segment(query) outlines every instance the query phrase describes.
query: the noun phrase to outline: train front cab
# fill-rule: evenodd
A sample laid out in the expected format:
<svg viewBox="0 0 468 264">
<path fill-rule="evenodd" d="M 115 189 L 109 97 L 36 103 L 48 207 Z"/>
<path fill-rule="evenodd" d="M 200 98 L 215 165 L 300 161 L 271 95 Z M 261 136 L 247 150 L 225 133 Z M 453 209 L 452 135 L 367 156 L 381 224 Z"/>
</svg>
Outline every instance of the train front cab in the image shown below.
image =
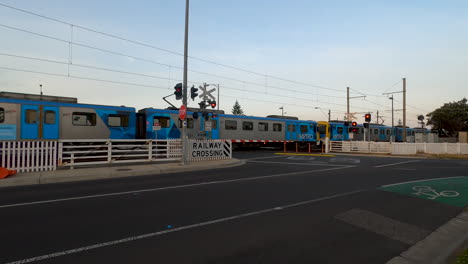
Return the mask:
<svg viewBox="0 0 468 264">
<path fill-rule="evenodd" d="M 311 142 L 316 142 L 317 140 L 317 123 L 312 121 L 301 121 L 290 120 L 286 121 L 286 140 L 288 141 Z"/>
<path fill-rule="evenodd" d="M 155 139 L 177 139 L 181 138 L 183 123 L 179 118 L 179 111 L 173 110 L 147 108 L 139 111 L 138 116 L 138 138 Z M 194 112 L 188 112 L 185 120 L 187 128 L 187 134 L 188 138 L 193 139 L 203 138 L 210 139 L 220 139 L 219 126 L 219 116 L 209 113 L 205 119 L 201 114 L 194 118 Z"/>
</svg>

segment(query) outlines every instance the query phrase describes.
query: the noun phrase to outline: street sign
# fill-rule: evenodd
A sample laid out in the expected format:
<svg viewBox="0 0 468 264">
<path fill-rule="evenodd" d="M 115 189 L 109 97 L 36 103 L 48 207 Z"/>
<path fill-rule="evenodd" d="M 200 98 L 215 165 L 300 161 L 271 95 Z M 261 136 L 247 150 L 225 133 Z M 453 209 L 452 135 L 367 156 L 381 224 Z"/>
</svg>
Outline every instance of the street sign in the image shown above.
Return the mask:
<svg viewBox="0 0 468 264">
<path fill-rule="evenodd" d="M 155 123 L 153 126 L 153 131 L 157 131 L 161 130 L 161 125 L 159 123 Z"/>
<path fill-rule="evenodd" d="M 212 122 L 210 121 L 206 121 L 205 124 L 205 131 L 212 131 Z"/>
<path fill-rule="evenodd" d="M 187 109 L 185 105 L 182 105 L 179 110 L 179 117 L 181 120 L 185 120 L 187 113 Z"/>
<path fill-rule="evenodd" d="M 202 92 L 203 93 L 199 95 L 199 98 L 205 98 L 203 99 L 207 100 L 209 96 L 212 100 L 216 100 L 216 99 L 211 93 L 215 91 L 217 89 L 215 88 L 207 91 L 207 89 L 208 85 L 204 84 L 203 86 L 199 86 L 199 87 Z"/>
</svg>

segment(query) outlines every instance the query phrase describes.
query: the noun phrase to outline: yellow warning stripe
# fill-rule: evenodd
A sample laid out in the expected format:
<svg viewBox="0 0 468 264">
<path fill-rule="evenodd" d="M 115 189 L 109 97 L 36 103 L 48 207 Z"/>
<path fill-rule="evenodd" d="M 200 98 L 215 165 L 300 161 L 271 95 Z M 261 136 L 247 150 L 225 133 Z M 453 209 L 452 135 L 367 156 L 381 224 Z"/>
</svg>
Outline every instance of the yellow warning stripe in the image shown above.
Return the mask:
<svg viewBox="0 0 468 264">
<path fill-rule="evenodd" d="M 329 157 L 334 157 L 337 155 L 323 154 L 316 154 L 300 153 L 274 153 L 277 155 L 283 155 L 300 156 L 312 156 Z"/>
</svg>

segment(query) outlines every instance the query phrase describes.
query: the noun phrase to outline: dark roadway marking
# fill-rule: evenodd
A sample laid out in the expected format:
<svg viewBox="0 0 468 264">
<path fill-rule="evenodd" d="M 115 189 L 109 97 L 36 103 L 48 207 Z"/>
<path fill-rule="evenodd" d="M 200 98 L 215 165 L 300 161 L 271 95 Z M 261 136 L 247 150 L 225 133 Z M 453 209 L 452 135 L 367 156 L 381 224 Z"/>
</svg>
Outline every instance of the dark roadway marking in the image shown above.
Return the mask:
<svg viewBox="0 0 468 264">
<path fill-rule="evenodd" d="M 64 251 L 51 253 L 45 255 L 9 262 L 4 264 L 16 264 L 29 263 L 53 258 L 67 255 L 90 250 L 119 244 L 138 240 L 157 236 L 169 233 L 196 228 L 213 224 L 229 221 L 276 211 L 304 205 L 350 195 L 365 191 L 363 190 L 357 190 L 351 192 L 343 193 L 300 202 L 292 204 L 276 206 L 276 207 L 232 216 L 209 221 L 179 227 L 172 229 L 139 235 L 116 240 L 101 243 L 78 248 L 70 249 Z"/>
<path fill-rule="evenodd" d="M 76 200 L 105 197 L 123 195 L 134 194 L 139 193 L 159 191 L 175 189 L 194 187 L 207 185 L 222 184 L 227 183 L 249 181 L 272 178 L 294 175 L 310 173 L 327 171 L 343 169 L 353 167 L 351 166 L 341 166 L 337 168 L 332 168 L 312 170 L 295 172 L 278 174 L 261 176 L 244 178 L 232 179 L 233 180 L 214 181 L 198 183 L 184 185 L 172 186 L 158 188 L 144 189 L 128 191 L 111 193 L 82 196 L 65 198 L 22 203 L 0 205 L 0 209 L 3 208 L 23 206 L 30 205 L 42 204 L 66 201 Z M 306 165 L 311 165 L 309 164 L 303 164 Z"/>
</svg>

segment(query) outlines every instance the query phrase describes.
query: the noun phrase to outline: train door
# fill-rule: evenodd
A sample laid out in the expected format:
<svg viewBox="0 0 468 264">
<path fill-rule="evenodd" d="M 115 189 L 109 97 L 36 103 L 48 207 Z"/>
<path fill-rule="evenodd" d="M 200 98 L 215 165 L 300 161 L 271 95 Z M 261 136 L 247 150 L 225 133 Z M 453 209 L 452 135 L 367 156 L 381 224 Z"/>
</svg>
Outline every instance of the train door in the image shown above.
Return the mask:
<svg viewBox="0 0 468 264">
<path fill-rule="evenodd" d="M 21 108 L 21 139 L 39 139 L 39 106 L 35 105 L 22 105 Z"/>
<path fill-rule="evenodd" d="M 59 130 L 58 111 L 59 111 L 58 107 L 45 106 L 29 105 L 22 105 L 21 110 L 21 139 L 58 139 L 59 135 Z"/>
<path fill-rule="evenodd" d="M 293 122 L 286 122 L 286 140 L 292 140 L 294 141 L 298 139 L 297 126 L 297 124 Z"/>
<path fill-rule="evenodd" d="M 211 139 L 219 139 L 219 118 L 216 114 L 213 118 L 213 115 L 211 119 L 212 124 L 211 133 Z"/>
<path fill-rule="evenodd" d="M 40 123 L 42 127 L 42 138 L 45 139 L 58 139 L 59 137 L 59 108 L 57 107 L 48 106 L 44 106 L 41 112 L 42 112 L 40 116 L 42 116 Z"/>
</svg>

